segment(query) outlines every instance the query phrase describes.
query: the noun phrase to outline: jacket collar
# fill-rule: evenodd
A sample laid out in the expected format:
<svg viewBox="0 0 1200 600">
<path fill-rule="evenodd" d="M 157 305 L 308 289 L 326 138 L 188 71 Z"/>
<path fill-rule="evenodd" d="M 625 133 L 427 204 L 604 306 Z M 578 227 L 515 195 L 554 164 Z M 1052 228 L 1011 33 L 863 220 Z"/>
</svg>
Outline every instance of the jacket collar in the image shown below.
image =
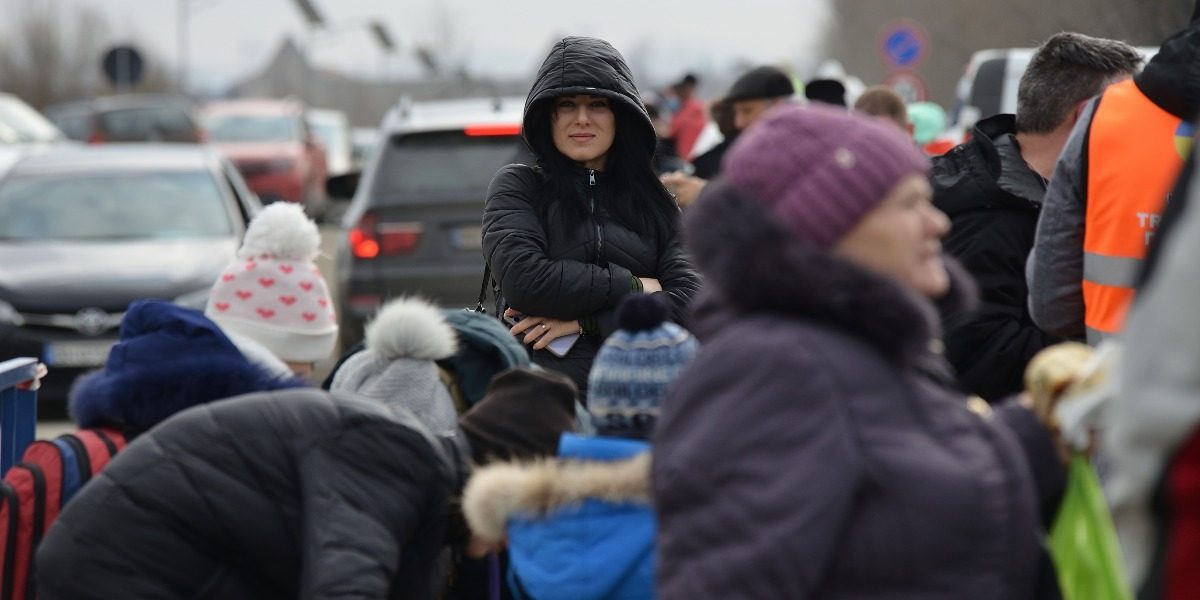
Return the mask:
<svg viewBox="0 0 1200 600">
<path fill-rule="evenodd" d="M 1045 193 L 1045 183 L 1026 163 L 1015 140 L 1015 115 L 999 114 L 980 121 L 974 127 L 971 140 L 956 148 L 949 154 L 934 159 L 933 181 L 935 185 L 935 197 L 938 207 L 952 216 L 959 213 L 998 206 L 1021 210 L 1039 210 Z"/>
<path fill-rule="evenodd" d="M 940 337 L 939 315 L 950 316 L 969 309 L 975 296 L 974 284 L 956 263 L 946 258 L 952 284 L 950 292 L 936 305 L 899 283 L 796 239 L 769 218 L 763 209 L 720 178 L 707 187 L 701 199 L 685 217 L 685 235 L 695 263 L 707 278 L 708 289 L 695 306 L 693 317 L 695 333 L 703 340 L 741 313 L 773 313 L 814 321 L 858 336 L 894 360 L 911 366 L 928 360 L 932 341 Z"/>
</svg>

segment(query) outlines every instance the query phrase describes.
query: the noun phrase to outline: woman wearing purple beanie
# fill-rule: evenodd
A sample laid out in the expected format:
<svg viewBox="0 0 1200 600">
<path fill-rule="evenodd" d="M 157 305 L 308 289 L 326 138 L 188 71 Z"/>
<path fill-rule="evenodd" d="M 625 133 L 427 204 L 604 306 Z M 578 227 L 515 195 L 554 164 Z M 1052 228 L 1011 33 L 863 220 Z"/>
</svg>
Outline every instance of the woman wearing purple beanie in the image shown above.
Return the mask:
<svg viewBox="0 0 1200 600">
<path fill-rule="evenodd" d="M 932 206 L 926 158 L 890 124 L 834 109 L 790 106 L 779 109 L 740 137 L 724 159 L 723 178 L 709 185 L 685 221 L 685 238 L 707 284 L 692 325 L 704 345 L 663 405 L 655 436 L 654 498 L 660 521 L 658 589 L 662 598 L 1026 599 L 1057 596 L 1053 568 L 1042 545 L 1043 521 L 1052 516 L 1063 475 L 1050 431 L 1016 401 L 987 412 L 936 376 L 937 302 L 949 311 L 967 286 L 942 256 L 939 240 L 949 229 L 949 220 Z"/>
</svg>

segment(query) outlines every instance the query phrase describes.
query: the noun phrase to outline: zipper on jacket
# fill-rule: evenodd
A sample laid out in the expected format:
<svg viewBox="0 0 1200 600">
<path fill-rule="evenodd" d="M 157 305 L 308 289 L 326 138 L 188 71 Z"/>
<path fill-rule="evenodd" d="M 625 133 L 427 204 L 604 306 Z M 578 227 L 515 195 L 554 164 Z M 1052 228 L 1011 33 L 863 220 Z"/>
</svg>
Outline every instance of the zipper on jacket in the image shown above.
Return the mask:
<svg viewBox="0 0 1200 600">
<path fill-rule="evenodd" d="M 589 170 L 588 182 L 589 188 L 589 197 L 590 209 L 596 233 L 597 245 L 596 255 L 597 263 L 601 266 L 606 266 L 606 262 L 604 258 L 602 228 L 600 220 L 596 213 L 595 186 L 596 188 L 595 170 Z"/>
</svg>

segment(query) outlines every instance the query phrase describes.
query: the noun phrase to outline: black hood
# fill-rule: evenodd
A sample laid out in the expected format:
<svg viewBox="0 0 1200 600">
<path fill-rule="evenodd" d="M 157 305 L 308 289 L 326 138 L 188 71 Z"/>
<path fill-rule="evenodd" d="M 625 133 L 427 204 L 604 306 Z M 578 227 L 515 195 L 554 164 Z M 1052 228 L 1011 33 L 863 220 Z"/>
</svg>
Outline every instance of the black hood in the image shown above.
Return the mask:
<svg viewBox="0 0 1200 600">
<path fill-rule="evenodd" d="M 693 306 L 694 333 L 702 340 L 711 336 L 733 318 L 731 313 L 764 312 L 803 318 L 843 330 L 862 338 L 899 363 L 918 364 L 927 358 L 931 341 L 940 338 L 940 315 L 952 315 L 972 309 L 978 292 L 969 276 L 949 257 L 945 258 L 952 285 L 949 293 L 935 304 L 895 280 L 874 273 L 837 256 L 796 239 L 769 216 L 767 212 L 728 183 L 718 179 L 705 188 L 701 198 L 685 216 L 685 238 L 695 264 L 706 277 L 706 290 Z"/>
<path fill-rule="evenodd" d="M 969 141 L 934 159 L 931 177 L 933 185 L 935 206 L 952 218 L 962 213 L 999 208 L 1038 212 L 1046 187 L 1039 175 L 1028 168 L 1013 137 L 1016 133 L 1015 116 L 1011 114 L 999 114 L 977 122 Z"/>
<path fill-rule="evenodd" d="M 1176 117 L 1190 121 L 1200 115 L 1200 20 L 1193 20 L 1188 28 L 1176 34 L 1164 42 L 1158 52 L 1135 78 L 1136 85 L 1155 104 Z M 1196 10 L 1200 16 L 1200 3 Z"/>
<path fill-rule="evenodd" d="M 523 135 L 530 148 L 542 161 L 555 149 L 546 127 L 532 126 L 534 119 L 550 119 L 544 105 L 557 97 L 583 94 L 607 97 L 614 103 L 614 110 L 626 118 L 619 121 L 625 128 L 617 134 L 630 137 L 629 149 L 644 151 L 648 161 L 655 148 L 656 138 L 653 124 L 639 94 L 631 71 L 620 53 L 606 41 L 587 37 L 567 37 L 556 43 L 540 68 L 525 103 Z"/>
</svg>

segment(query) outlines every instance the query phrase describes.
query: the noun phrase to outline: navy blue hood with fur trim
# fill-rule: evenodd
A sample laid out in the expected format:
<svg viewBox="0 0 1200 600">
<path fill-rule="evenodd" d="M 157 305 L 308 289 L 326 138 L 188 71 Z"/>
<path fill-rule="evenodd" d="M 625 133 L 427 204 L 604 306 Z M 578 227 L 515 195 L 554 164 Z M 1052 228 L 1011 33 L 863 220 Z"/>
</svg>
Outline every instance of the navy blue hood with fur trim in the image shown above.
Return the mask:
<svg viewBox="0 0 1200 600">
<path fill-rule="evenodd" d="M 110 352 L 105 367 L 81 377 L 70 392 L 69 407 L 71 417 L 79 427 L 113 426 L 132 436 L 144 432 L 171 415 L 196 405 L 247 393 L 301 387 L 307 385 L 297 378 L 280 378 L 250 363 L 212 321 L 199 312 L 160 300 L 142 300 L 131 304 L 121 324 L 119 341 Z"/>
</svg>

